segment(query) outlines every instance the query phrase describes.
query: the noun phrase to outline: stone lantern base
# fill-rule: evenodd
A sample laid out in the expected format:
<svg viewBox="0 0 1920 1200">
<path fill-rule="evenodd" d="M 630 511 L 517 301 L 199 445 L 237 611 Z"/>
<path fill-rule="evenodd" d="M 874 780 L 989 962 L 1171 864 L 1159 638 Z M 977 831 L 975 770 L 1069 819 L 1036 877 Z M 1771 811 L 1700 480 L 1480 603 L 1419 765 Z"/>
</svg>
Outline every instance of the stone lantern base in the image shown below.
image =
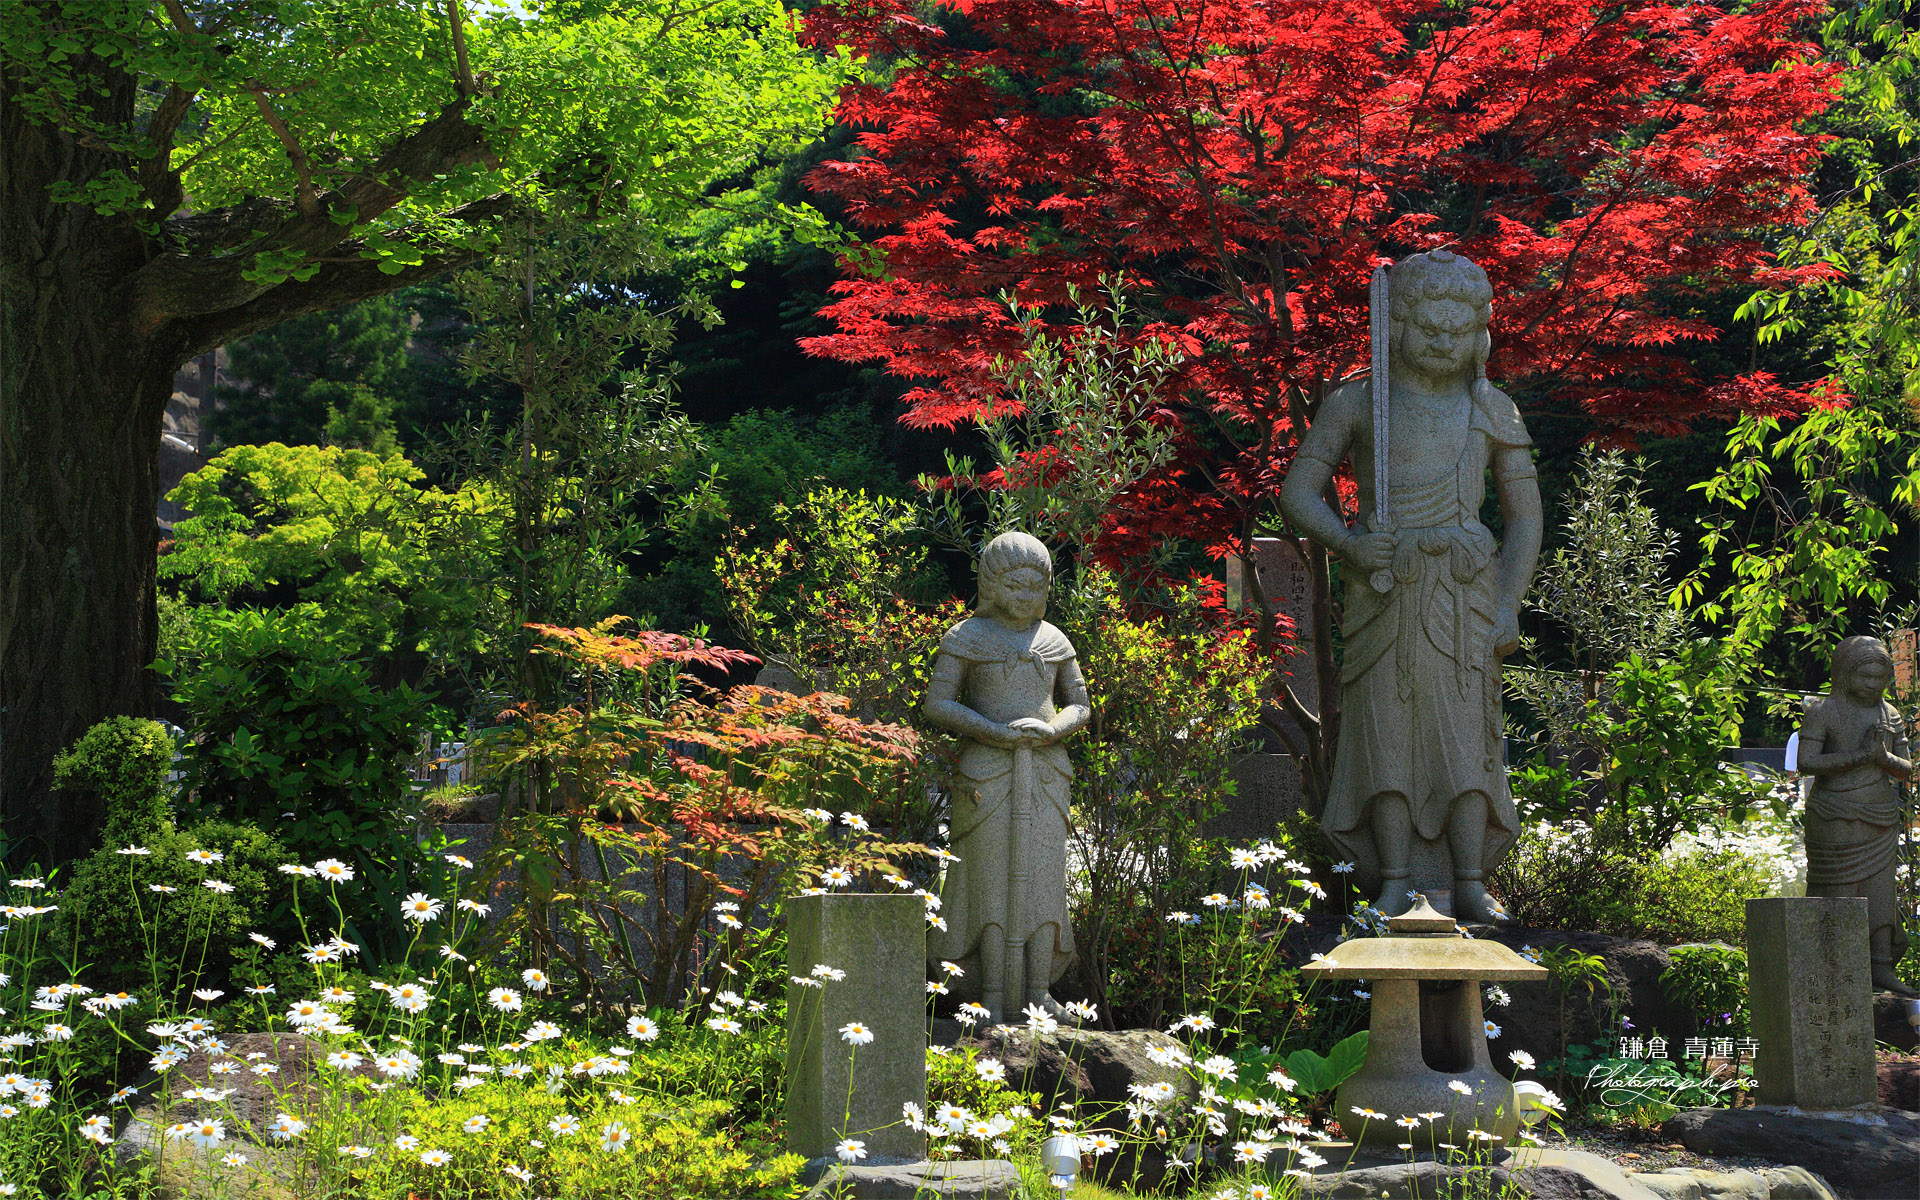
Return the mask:
<svg viewBox="0 0 1920 1200">
<path fill-rule="evenodd" d="M 1443 1142 L 1471 1151 L 1479 1141 L 1494 1149 L 1513 1140 L 1521 1124 L 1514 1088 L 1492 1065 L 1486 1043 L 1479 985 L 1473 980 L 1424 981 L 1411 979 L 1385 979 L 1372 982 L 1370 1038 L 1367 1057 L 1360 1070 L 1337 1089 L 1338 1120 L 1360 1146 L 1372 1152 L 1395 1151 L 1400 1143 L 1412 1143 L 1415 1152 L 1429 1152 Z M 1401 1120 L 1418 1121 L 1414 1128 L 1394 1123 Z"/>
</svg>

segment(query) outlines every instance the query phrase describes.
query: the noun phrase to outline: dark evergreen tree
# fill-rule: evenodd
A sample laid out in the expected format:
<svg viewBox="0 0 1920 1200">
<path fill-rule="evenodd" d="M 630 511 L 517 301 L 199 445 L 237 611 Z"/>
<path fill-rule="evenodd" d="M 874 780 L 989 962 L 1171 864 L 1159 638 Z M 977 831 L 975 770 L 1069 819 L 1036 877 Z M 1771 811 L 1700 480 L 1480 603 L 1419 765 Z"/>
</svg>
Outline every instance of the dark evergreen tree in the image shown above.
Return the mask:
<svg viewBox="0 0 1920 1200">
<path fill-rule="evenodd" d="M 406 370 L 411 315 L 398 297 L 384 294 L 341 309 L 295 317 L 229 345 L 227 369 L 233 381 L 216 388 L 214 412 L 203 417 L 203 432 L 211 449 L 246 444 L 325 444 L 330 410 L 350 407 L 356 386 L 380 397 L 392 397 Z"/>
</svg>

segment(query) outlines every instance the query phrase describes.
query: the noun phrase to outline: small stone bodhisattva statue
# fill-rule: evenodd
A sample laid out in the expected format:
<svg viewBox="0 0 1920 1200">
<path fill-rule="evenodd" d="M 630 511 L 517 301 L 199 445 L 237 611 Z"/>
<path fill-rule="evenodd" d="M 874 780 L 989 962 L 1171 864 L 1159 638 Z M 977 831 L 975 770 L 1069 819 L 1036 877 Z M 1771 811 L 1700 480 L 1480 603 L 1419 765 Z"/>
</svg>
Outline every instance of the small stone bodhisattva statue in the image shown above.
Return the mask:
<svg viewBox="0 0 1920 1200">
<path fill-rule="evenodd" d="M 1544 523 L 1528 435 L 1514 402 L 1486 379 L 1492 294 L 1485 272 L 1463 257 L 1436 251 L 1414 255 L 1376 273 L 1373 288 L 1372 373 L 1331 390 L 1302 441 L 1283 485 L 1279 506 L 1296 527 L 1341 558 L 1345 578 L 1340 729 L 1322 821 L 1323 831 L 1381 885 L 1376 906 L 1391 917 L 1409 909 L 1409 892 L 1452 892 L 1452 913 L 1459 921 L 1500 922 L 1506 915 L 1484 889 L 1484 876 L 1513 843 L 1520 829 L 1502 751 L 1501 660 L 1518 646 L 1518 610 L 1534 573 Z M 1359 488 L 1358 524 L 1352 528 L 1324 498 L 1339 462 L 1350 459 Z M 1479 519 L 1490 471 L 1506 527 L 1503 546 Z"/>
<path fill-rule="evenodd" d="M 1045 544 L 1025 533 L 1008 532 L 993 539 L 981 554 L 977 613 L 953 626 L 941 640 L 923 710 L 927 719 L 962 736 L 949 841 L 958 862 L 950 862 L 942 895 L 946 931 L 930 933 L 929 964 L 951 960 L 967 972 L 952 984 L 955 995 L 976 996 L 998 1022 L 1025 1004 L 1057 1012 L 1048 990 L 1070 965 L 1075 951 L 1066 904 L 1066 850 L 1071 766 L 1062 741 L 1088 723 L 1092 711 L 1074 647 L 1060 630 L 1043 620 L 1053 568 Z"/>
<path fill-rule="evenodd" d="M 1884 641 L 1859 635 L 1842 640 L 1832 658 L 1832 691 L 1809 706 L 1799 733 L 1798 769 L 1815 777 L 1806 805 L 1807 896 L 1864 896 L 1868 902 L 1869 948 L 1874 986 L 1906 997 L 1917 995 L 1894 973 L 1909 941 L 1898 909 L 1894 875 L 1903 817 L 1895 781 L 1913 778 L 1911 752 L 1899 713 L 1883 696 L 1894 676 L 1893 658 Z"/>
</svg>

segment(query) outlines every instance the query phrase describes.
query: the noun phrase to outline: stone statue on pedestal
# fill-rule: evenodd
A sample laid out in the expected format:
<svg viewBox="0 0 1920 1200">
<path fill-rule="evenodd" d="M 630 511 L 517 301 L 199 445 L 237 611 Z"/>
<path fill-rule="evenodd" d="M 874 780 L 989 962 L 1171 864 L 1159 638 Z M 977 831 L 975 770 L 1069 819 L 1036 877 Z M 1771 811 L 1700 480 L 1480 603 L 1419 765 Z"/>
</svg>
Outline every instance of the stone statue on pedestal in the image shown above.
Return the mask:
<svg viewBox="0 0 1920 1200">
<path fill-rule="evenodd" d="M 1893 677 L 1893 658 L 1884 641 L 1857 635 L 1841 641 L 1832 658 L 1832 691 L 1809 707 L 1799 733 L 1798 769 L 1815 777 L 1806 806 L 1807 896 L 1865 896 L 1868 901 L 1869 943 L 1873 986 L 1904 996 L 1917 995 L 1894 972 L 1909 942 L 1898 907 L 1894 876 L 1904 818 L 1894 780 L 1910 780 L 1914 772 L 1910 747 L 1899 712 L 1883 696 Z"/>
<path fill-rule="evenodd" d="M 1065 898 L 1070 765 L 1063 741 L 1091 719 L 1090 703 L 1074 648 L 1062 632 L 1043 620 L 1051 577 L 1052 560 L 1044 544 L 1026 533 L 1010 532 L 996 537 L 981 554 L 977 614 L 953 626 L 941 640 L 923 710 L 927 719 L 967 739 L 958 759 L 949 842 L 958 861 L 949 864 L 942 896 L 946 931 L 929 934 L 929 962 L 953 961 L 967 972 L 951 984 L 954 994 L 977 997 L 996 1022 L 1029 1003 L 1056 1010 L 1048 989 L 1072 963 L 1074 946 Z"/>
<path fill-rule="evenodd" d="M 1301 443 L 1282 489 L 1279 506 L 1294 525 L 1342 559 L 1345 578 L 1340 726 L 1322 828 L 1381 887 L 1376 905 L 1390 917 L 1408 910 L 1410 892 L 1451 897 L 1451 915 L 1462 921 L 1501 922 L 1506 915 L 1484 889 L 1485 874 L 1509 849 L 1520 830 L 1502 751 L 1502 658 L 1518 647 L 1518 610 L 1535 570 L 1544 524 L 1528 435 L 1514 402 L 1486 380 L 1492 290 L 1481 268 L 1444 250 L 1413 255 L 1376 273 L 1373 288 L 1373 372 L 1330 391 Z M 1359 487 L 1359 523 L 1351 529 L 1325 498 L 1337 466 L 1350 458 Z M 1500 546 L 1480 518 L 1490 468 L 1506 529 Z"/>
</svg>

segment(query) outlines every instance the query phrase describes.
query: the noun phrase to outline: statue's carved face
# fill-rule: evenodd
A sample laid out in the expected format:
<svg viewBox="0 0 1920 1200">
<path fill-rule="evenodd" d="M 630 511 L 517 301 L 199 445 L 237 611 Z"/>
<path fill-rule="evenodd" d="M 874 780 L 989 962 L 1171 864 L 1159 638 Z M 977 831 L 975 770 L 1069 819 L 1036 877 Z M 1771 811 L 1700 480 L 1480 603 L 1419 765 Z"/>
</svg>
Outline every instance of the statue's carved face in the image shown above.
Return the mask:
<svg viewBox="0 0 1920 1200">
<path fill-rule="evenodd" d="M 1893 672 L 1891 664 L 1887 659 L 1874 655 L 1861 660 L 1853 669 L 1847 690 L 1857 702 L 1867 703 L 1879 700 L 1892 681 Z"/>
<path fill-rule="evenodd" d="M 1041 619 L 1045 613 L 1049 580 L 1045 573 L 1031 568 L 1021 568 L 1002 573 L 983 575 L 980 581 L 983 601 L 988 610 L 999 614 L 1016 624 L 1030 624 Z"/>
<path fill-rule="evenodd" d="M 1472 307 L 1457 301 L 1444 299 L 1429 299 L 1414 305 L 1405 320 L 1394 322 L 1399 335 L 1397 349 L 1402 366 L 1432 379 L 1464 373 L 1485 326 Z"/>
</svg>

